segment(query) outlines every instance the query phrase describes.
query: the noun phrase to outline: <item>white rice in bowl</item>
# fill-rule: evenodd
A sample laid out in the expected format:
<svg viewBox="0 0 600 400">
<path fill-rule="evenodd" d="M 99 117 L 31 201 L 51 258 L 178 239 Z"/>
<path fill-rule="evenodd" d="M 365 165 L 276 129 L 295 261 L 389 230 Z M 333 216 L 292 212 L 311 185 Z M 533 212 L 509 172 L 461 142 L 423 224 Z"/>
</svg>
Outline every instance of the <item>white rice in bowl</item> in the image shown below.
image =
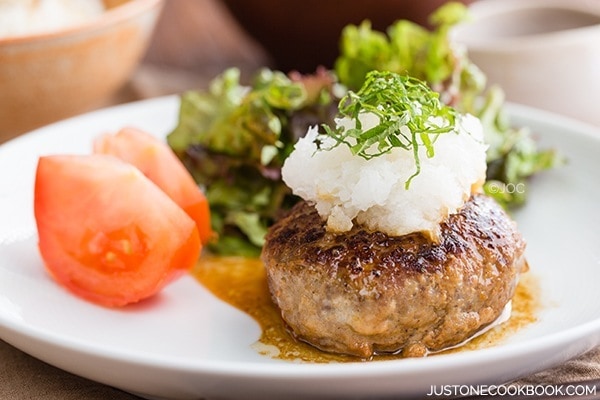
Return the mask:
<svg viewBox="0 0 600 400">
<path fill-rule="evenodd" d="M 106 10 L 102 0 L 0 0 L 0 38 L 18 36 L 53 31 L 81 23 L 100 15 Z"/>
</svg>

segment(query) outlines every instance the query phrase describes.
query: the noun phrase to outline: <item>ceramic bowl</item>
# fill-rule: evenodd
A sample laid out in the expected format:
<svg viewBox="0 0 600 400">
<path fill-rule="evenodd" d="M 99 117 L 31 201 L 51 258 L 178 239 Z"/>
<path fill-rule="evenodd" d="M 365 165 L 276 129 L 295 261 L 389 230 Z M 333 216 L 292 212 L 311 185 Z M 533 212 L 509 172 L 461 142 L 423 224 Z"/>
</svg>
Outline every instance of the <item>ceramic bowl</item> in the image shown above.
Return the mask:
<svg viewBox="0 0 600 400">
<path fill-rule="evenodd" d="M 528 105 L 562 114 L 596 125 L 600 125 L 600 27 L 600 1 L 594 0 L 481 0 L 470 5 L 472 16 L 471 22 L 463 24 L 453 31 L 453 37 L 456 42 L 466 46 L 470 58 L 487 76 L 489 84 L 499 84 L 505 91 L 507 100 Z"/>
<path fill-rule="evenodd" d="M 103 0 L 107 9 L 102 15 L 83 24 L 45 33 L 0 38 L 0 138 L 4 140 L 39 126 L 86 111 L 99 105 L 118 90 L 127 80 L 145 52 L 154 27 L 163 4 L 163 0 Z"/>
</svg>

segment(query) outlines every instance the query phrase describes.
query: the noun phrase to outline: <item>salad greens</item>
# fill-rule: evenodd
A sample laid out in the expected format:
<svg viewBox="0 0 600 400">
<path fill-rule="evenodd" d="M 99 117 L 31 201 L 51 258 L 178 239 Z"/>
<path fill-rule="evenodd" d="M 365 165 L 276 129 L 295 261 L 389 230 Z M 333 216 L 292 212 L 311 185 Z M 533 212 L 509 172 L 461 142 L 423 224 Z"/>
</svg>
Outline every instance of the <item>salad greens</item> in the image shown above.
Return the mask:
<svg viewBox="0 0 600 400">
<path fill-rule="evenodd" d="M 557 163 L 559 159 L 552 150 L 539 150 L 528 129 L 513 127 L 504 112 L 504 94 L 499 87 L 486 88 L 485 76 L 450 39 L 450 28 L 468 17 L 467 9 L 463 4 L 450 2 L 444 5 L 431 15 L 432 31 L 406 20 L 397 21 L 385 33 L 372 30 L 368 20 L 357 26 L 349 25 L 343 30 L 340 41 L 340 53 L 332 72 L 321 68 L 313 75 L 286 74 L 266 69 L 261 70 L 247 87 L 241 84 L 239 70 L 228 69 L 213 80 L 208 90 L 182 94 L 178 126 L 167 138 L 170 145 L 205 191 L 210 205 L 213 229 L 218 235 L 218 240 L 208 246 L 215 253 L 255 256 L 260 253 L 268 227 L 297 200 L 281 179 L 281 167 L 296 141 L 305 134 L 309 126 L 335 126 L 333 121 L 339 112 L 351 115 L 359 107 L 372 107 L 383 94 L 373 91 L 373 104 L 357 104 L 353 92 L 359 91 L 373 71 L 390 72 L 394 75 L 411 76 L 402 81 L 411 85 L 426 84 L 440 96 L 433 101 L 452 107 L 462 113 L 469 113 L 479 117 L 483 124 L 485 139 L 489 147 L 487 154 L 488 170 L 484 190 L 506 207 L 518 206 L 526 200 L 526 193 L 522 190 L 509 190 L 516 187 L 523 188 L 528 177 Z M 405 143 L 397 136 L 389 142 L 380 142 L 381 130 L 392 129 L 398 121 L 389 118 L 386 125 L 373 131 L 370 143 L 378 143 L 380 152 L 386 152 L 389 146 L 404 145 L 414 149 L 414 138 L 407 137 Z M 359 153 L 368 143 L 359 143 L 355 150 Z"/>
<path fill-rule="evenodd" d="M 485 83 L 485 79 L 479 70 L 473 67 L 466 58 L 459 60 L 449 40 L 449 31 L 451 27 L 465 19 L 467 15 L 467 8 L 461 3 L 450 2 L 442 6 L 430 16 L 431 23 L 437 28 L 432 31 L 408 20 L 399 20 L 388 28 L 387 34 L 372 30 L 370 22 L 365 20 L 360 26 L 348 25 L 343 29 L 340 41 L 340 54 L 335 64 L 335 71 L 340 81 L 350 89 L 357 90 L 362 86 L 366 74 L 372 70 L 390 71 L 411 76 L 426 82 L 436 91 L 442 89 L 441 85 L 447 82 L 452 83 L 458 79 L 468 80 L 470 84 L 459 91 L 470 90 L 480 91 Z M 469 74 L 463 78 L 455 72 Z M 458 61 L 465 61 L 468 65 L 459 65 Z M 458 66 L 464 71 L 456 71 Z"/>
<path fill-rule="evenodd" d="M 251 86 L 247 87 L 240 84 L 240 72 L 236 69 L 229 69 L 213 80 L 207 92 L 192 91 L 184 94 L 181 100 L 179 123 L 173 132 L 167 137 L 168 143 L 190 171 L 197 182 L 204 187 L 211 210 L 212 227 L 220 238 L 208 247 L 216 253 L 255 256 L 259 254 L 263 244 L 266 231 L 283 210 L 287 209 L 296 201 L 288 187 L 282 182 L 280 172 L 284 160 L 291 151 L 298 138 L 304 135 L 309 126 L 332 121 L 336 110 L 333 101 L 333 76 L 325 69 L 310 77 L 295 76 L 291 78 L 280 72 L 264 69 L 256 76 Z"/>
</svg>

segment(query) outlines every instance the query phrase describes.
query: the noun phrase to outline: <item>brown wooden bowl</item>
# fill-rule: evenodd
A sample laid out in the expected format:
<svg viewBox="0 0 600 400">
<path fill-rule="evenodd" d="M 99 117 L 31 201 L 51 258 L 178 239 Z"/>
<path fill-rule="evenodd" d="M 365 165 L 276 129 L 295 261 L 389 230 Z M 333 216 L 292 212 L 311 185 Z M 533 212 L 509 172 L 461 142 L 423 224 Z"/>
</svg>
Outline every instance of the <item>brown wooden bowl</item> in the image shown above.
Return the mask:
<svg viewBox="0 0 600 400">
<path fill-rule="evenodd" d="M 272 57 L 277 68 L 285 71 L 296 70 L 303 72 L 313 72 L 319 64 L 331 68 L 338 53 L 338 46 L 341 30 L 348 24 L 358 24 L 367 19 L 371 21 L 373 29 L 384 30 L 398 19 L 408 19 L 423 25 L 427 25 L 427 19 L 430 13 L 447 1 L 443 0 L 307 0 L 293 1 L 271 0 L 222 0 L 246 31 L 265 47 Z"/>
</svg>

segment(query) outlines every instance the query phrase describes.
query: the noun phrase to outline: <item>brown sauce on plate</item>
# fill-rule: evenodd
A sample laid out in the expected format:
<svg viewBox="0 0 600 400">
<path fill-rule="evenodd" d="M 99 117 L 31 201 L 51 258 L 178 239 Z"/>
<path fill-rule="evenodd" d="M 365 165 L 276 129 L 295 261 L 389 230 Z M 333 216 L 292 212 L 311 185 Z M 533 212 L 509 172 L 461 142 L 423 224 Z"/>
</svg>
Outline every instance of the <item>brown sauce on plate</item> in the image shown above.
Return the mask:
<svg viewBox="0 0 600 400">
<path fill-rule="evenodd" d="M 193 272 L 194 277 L 198 280 L 217 297 L 246 313 L 258 322 L 262 330 L 262 334 L 258 342 L 253 345 L 260 354 L 279 359 L 317 363 L 361 361 L 357 357 L 326 353 L 310 345 L 295 339 L 287 330 L 277 308 L 271 300 L 264 267 L 260 260 L 240 257 L 219 257 L 209 256 L 202 259 Z M 509 320 L 457 348 L 436 354 L 441 354 L 460 351 L 481 349 L 499 344 L 511 334 L 536 320 L 536 314 L 539 307 L 539 290 L 535 278 L 529 272 L 522 274 L 513 300 L 511 316 Z M 402 355 L 376 355 L 372 360 L 386 360 L 402 358 Z"/>
</svg>

